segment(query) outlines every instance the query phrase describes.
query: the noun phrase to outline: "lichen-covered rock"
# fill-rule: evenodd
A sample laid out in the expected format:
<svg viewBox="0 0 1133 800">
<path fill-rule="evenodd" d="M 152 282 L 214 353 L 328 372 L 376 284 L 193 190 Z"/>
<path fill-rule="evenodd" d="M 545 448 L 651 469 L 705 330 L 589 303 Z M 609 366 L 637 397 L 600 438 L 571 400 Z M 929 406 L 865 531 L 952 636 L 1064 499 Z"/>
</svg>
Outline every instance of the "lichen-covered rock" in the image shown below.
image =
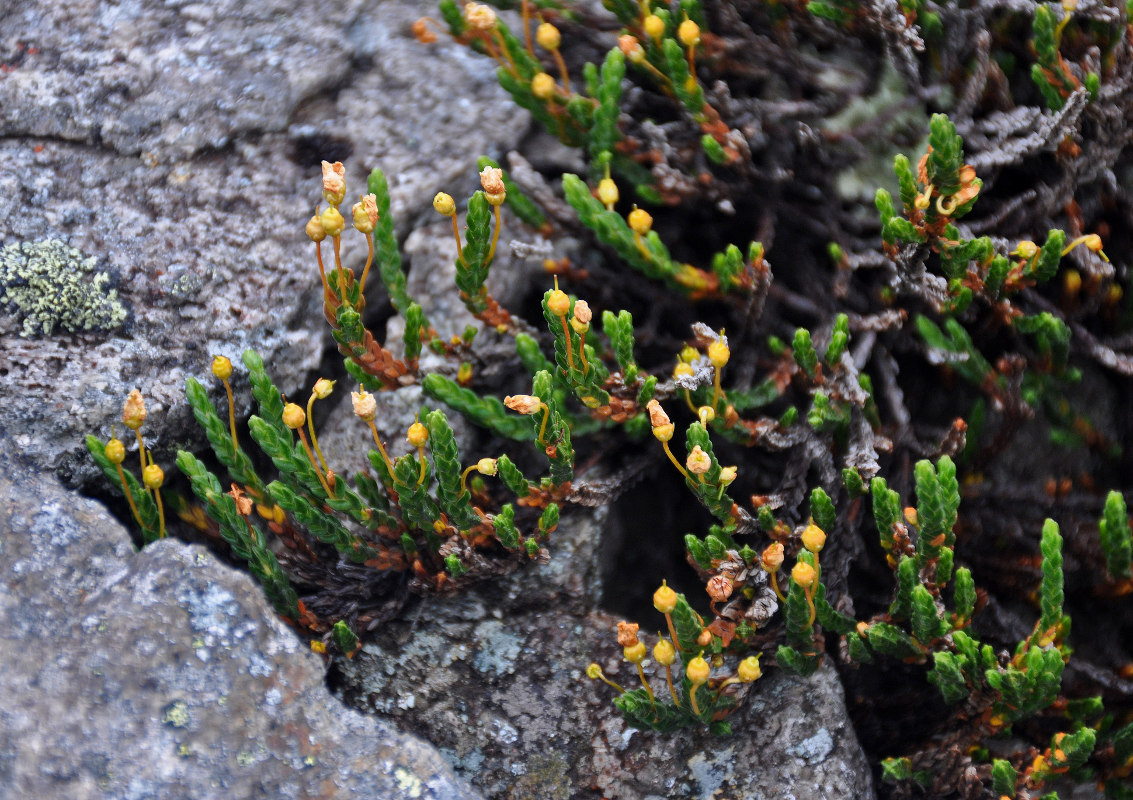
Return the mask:
<svg viewBox="0 0 1133 800">
<path fill-rule="evenodd" d="M 473 798 L 477 795 L 455 777 L 434 748 L 375 719 L 344 708 L 326 692 L 323 663 L 274 614 L 250 577 L 222 564 L 203 549 L 166 539 L 135 554 L 126 531 L 101 507 L 62 490 L 53 479 L 32 474 L 24 463 L 0 461 L 0 583 L 0 695 L 0 795 L 16 797 L 121 798 L 414 798 Z"/>
<path fill-rule="evenodd" d="M 422 11 L 417 3 L 358 0 L 337 4 L 333 13 L 316 13 L 298 0 L 276 0 L 248 9 L 237 3 L 169 3 L 146 0 L 114 6 L 29 0 L 0 7 L 0 198 L 0 248 L 57 240 L 95 260 L 105 289 L 127 313 L 113 325 L 73 333 L 57 326 L 50 336 L 22 337 L 28 317 L 9 303 L 0 310 L 0 395 L 20 400 L 0 406 L 0 431 L 38 464 L 79 485 L 99 477 L 81 442 L 87 432 L 107 439 L 130 389 L 141 388 L 152 412 L 143 432 L 167 467 L 177 446 L 196 434 L 182 390 L 186 377 L 207 375 L 212 354 L 227 355 L 235 364 L 245 347 L 259 350 L 281 390 L 293 393 L 322 360 L 327 339 L 312 248 L 302 229 L 319 197 L 319 159 L 347 161 L 348 199 L 363 191 L 369 169 L 381 166 L 389 176 L 398 235 L 405 236 L 441 185 L 465 171 L 474 178 L 476 156 L 512 147 L 526 128 L 526 117 L 509 109 L 489 67 L 450 44 L 422 45 L 411 36 L 410 23 Z M 234 382 L 242 410 L 252 411 L 239 365 Z M 348 263 L 359 265 L 366 247 L 347 236 Z M 414 136 L 412 131 L 446 132 L 447 136 Z M 384 301 L 375 279 L 374 304 Z"/>
</svg>

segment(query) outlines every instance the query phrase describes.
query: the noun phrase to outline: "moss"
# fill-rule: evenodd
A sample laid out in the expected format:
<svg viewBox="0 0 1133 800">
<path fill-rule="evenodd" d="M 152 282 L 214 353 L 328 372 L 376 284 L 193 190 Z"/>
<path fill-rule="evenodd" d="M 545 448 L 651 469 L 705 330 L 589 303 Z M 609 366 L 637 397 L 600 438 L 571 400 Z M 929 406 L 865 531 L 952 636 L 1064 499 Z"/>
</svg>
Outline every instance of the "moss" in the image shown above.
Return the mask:
<svg viewBox="0 0 1133 800">
<path fill-rule="evenodd" d="M 114 329 L 125 321 L 127 313 L 120 301 L 116 290 L 107 288 L 111 278 L 108 273 L 96 270 L 97 260 L 57 239 L 45 239 L 35 242 L 17 242 L 6 245 L 0 250 L 0 302 L 22 320 L 21 336 L 51 335 L 58 327 L 71 332 Z"/>
</svg>

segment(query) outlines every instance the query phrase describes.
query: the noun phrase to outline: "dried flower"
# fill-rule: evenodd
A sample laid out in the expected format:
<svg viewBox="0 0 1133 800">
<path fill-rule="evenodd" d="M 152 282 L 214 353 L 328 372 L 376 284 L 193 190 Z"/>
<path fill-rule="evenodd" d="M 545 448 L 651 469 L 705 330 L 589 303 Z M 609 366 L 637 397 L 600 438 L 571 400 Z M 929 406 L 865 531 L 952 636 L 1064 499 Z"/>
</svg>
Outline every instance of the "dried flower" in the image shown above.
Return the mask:
<svg viewBox="0 0 1133 800">
<path fill-rule="evenodd" d="M 636 623 L 632 623 L 624 621 L 620 621 L 617 626 L 617 643 L 623 647 L 630 647 L 636 645 L 639 641 L 637 633 L 640 626 Z"/>
<path fill-rule="evenodd" d="M 481 186 L 491 203 L 493 197 L 501 197 L 501 202 L 506 193 L 506 188 L 502 178 L 503 174 L 502 169 L 490 166 L 486 166 L 480 174 Z"/>
<path fill-rule="evenodd" d="M 236 505 L 237 511 L 241 516 L 246 516 L 250 514 L 253 506 L 252 500 L 246 496 L 242 489 L 237 484 L 233 483 L 230 490 L 227 494 L 232 497 Z"/>
<path fill-rule="evenodd" d="M 686 460 L 686 467 L 692 474 L 702 475 L 706 473 L 711 469 L 712 463 L 710 456 L 702 450 L 702 448 L 697 444 L 689 454 Z"/>
<path fill-rule="evenodd" d="M 525 415 L 531 415 L 537 413 L 540 409 L 542 405 L 542 401 L 538 397 L 530 395 L 513 395 L 505 397 L 504 402 L 505 406 L 512 410 Z"/>
<path fill-rule="evenodd" d="M 727 575 L 714 575 L 708 582 L 706 587 L 706 591 L 710 598 L 715 603 L 725 602 L 732 594 L 734 585 L 732 580 Z"/>
<path fill-rule="evenodd" d="M 360 392 L 351 392 L 351 397 L 354 414 L 364 421 L 371 422 L 375 419 L 377 411 L 377 405 L 375 395 L 366 392 L 363 387 Z"/>
<path fill-rule="evenodd" d="M 379 214 L 375 194 L 363 195 L 359 203 L 354 204 L 352 211 L 354 227 L 362 233 L 371 233 L 374 229 L 379 218 Z"/>
<path fill-rule="evenodd" d="M 486 5 L 474 2 L 470 2 L 465 6 L 463 15 L 465 23 L 472 29 L 478 31 L 489 31 L 495 28 L 497 21 L 496 13 L 493 9 Z"/>
<path fill-rule="evenodd" d="M 339 206 L 345 197 L 345 172 L 344 165 L 340 162 L 331 163 L 326 161 L 322 161 L 323 198 L 333 206 Z"/>
<path fill-rule="evenodd" d="M 130 392 L 124 405 L 122 416 L 122 422 L 129 428 L 136 431 L 143 425 L 146 417 L 146 411 L 143 397 L 139 390 L 135 389 Z"/>
<path fill-rule="evenodd" d="M 778 571 L 784 562 L 785 558 L 785 553 L 784 546 L 778 542 L 773 542 L 761 553 L 760 560 L 761 565 L 766 572 L 774 573 Z"/>
</svg>

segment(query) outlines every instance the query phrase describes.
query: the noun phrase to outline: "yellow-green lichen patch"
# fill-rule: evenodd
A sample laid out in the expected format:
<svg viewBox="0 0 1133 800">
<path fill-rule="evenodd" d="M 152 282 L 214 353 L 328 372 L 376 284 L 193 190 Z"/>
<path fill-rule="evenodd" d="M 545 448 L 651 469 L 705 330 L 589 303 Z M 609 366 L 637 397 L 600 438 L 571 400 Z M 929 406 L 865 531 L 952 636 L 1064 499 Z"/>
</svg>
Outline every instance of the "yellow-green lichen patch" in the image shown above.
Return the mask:
<svg viewBox="0 0 1133 800">
<path fill-rule="evenodd" d="M 0 251 L 0 303 L 22 320 L 21 336 L 51 335 L 58 327 L 70 332 L 115 329 L 126 320 L 127 312 L 119 300 L 117 290 L 107 288 L 111 278 L 108 273 L 96 270 L 97 260 L 58 239 L 45 239 L 37 242 L 16 242 L 5 245 Z"/>
</svg>

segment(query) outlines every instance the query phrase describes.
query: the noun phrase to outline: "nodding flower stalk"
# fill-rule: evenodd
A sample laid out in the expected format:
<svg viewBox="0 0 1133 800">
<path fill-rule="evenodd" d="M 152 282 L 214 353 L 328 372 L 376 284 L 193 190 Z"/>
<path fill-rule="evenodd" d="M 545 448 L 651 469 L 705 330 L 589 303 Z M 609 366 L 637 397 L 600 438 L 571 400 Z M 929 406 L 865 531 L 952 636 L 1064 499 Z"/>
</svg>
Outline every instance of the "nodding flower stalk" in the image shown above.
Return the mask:
<svg viewBox="0 0 1133 800">
<path fill-rule="evenodd" d="M 651 399 L 646 407 L 650 417 L 654 437 L 661 442 L 664 450 L 669 459 L 687 480 L 691 481 L 689 474 L 672 453 L 668 443 L 672 439 L 676 428 L 656 399 Z"/>
</svg>

